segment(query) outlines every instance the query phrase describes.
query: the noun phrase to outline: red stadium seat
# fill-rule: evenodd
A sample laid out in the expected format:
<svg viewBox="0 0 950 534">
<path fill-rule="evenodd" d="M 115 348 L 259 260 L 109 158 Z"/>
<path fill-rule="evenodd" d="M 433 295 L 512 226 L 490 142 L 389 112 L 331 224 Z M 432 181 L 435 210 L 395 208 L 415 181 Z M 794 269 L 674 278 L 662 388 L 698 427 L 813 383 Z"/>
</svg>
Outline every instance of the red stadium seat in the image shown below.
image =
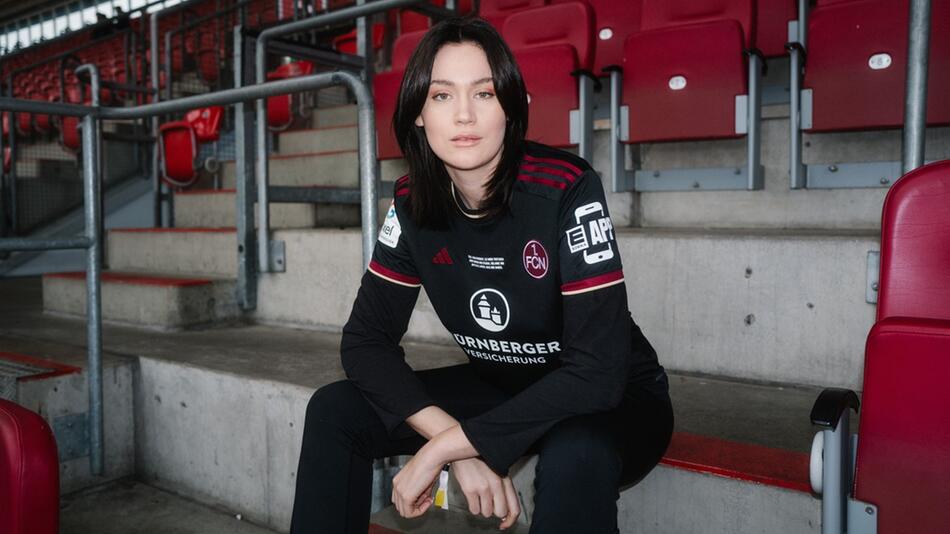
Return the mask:
<svg viewBox="0 0 950 534">
<path fill-rule="evenodd" d="M 399 28 L 399 34 L 421 31 L 427 30 L 430 26 L 431 22 L 429 17 L 420 13 L 408 9 L 404 9 L 399 12 L 398 18 Z M 461 16 L 472 12 L 473 6 L 471 0 L 460 0 L 456 2 L 457 11 Z M 445 0 L 434 0 L 431 4 L 441 7 L 445 7 Z"/>
<path fill-rule="evenodd" d="M 599 75 L 605 67 L 616 66 L 621 66 L 623 59 L 623 50 L 625 39 L 640 30 L 642 5 L 640 1 L 620 2 L 613 0 L 587 0 L 593 9 L 595 18 L 595 27 L 594 31 L 596 51 L 593 68 L 594 73 Z"/>
<path fill-rule="evenodd" d="M 547 0 L 481 0 L 479 4 L 479 16 L 487 21 L 492 25 L 500 32 L 502 31 L 506 20 L 511 14 L 528 9 L 542 6 L 548 3 Z"/>
<path fill-rule="evenodd" d="M 0 532 L 7 534 L 57 534 L 59 527 L 59 464 L 55 439 L 50 428 L 44 419 L 37 414 L 9 401 L 0 399 L 0 511 Z"/>
<path fill-rule="evenodd" d="M 392 121 L 401 82 L 408 62 L 416 47 L 424 35 L 425 31 L 406 33 L 397 38 L 393 46 L 392 61 L 392 71 L 379 73 L 373 78 L 373 83 L 377 136 L 377 154 L 379 159 L 397 159 L 403 157 L 392 130 Z"/>
<path fill-rule="evenodd" d="M 950 160 L 919 167 L 898 180 L 889 190 L 883 208 L 877 321 L 867 338 L 862 407 L 853 480 L 853 497 L 862 515 L 866 506 L 876 505 L 877 532 L 882 534 L 944 532 L 950 523 L 950 483 L 950 393 L 945 382 L 950 373 L 950 212 L 946 209 L 950 193 Z M 836 409 L 822 417 L 822 424 L 837 432 L 844 427 L 839 418 L 846 410 Z M 848 495 L 852 488 L 850 479 L 834 483 Z M 815 410 L 827 409 L 818 399 Z"/>
<path fill-rule="evenodd" d="M 625 43 L 623 77 L 623 104 L 629 107 L 629 143 L 737 137 L 735 117 L 736 96 L 747 93 L 747 69 L 744 51 L 752 33 L 753 17 L 753 4 L 751 0 L 740 1 L 718 0 L 689 1 L 643 0 L 642 32 L 630 36 Z"/>
<path fill-rule="evenodd" d="M 341 53 L 355 55 L 357 52 L 356 31 L 355 29 L 347 33 L 339 36 L 333 39 L 334 48 Z M 384 40 L 386 29 L 385 24 L 379 23 L 372 24 L 372 43 L 373 49 L 377 51 L 381 49 Z"/>
<path fill-rule="evenodd" d="M 570 113 L 579 107 L 578 82 L 573 74 L 579 69 L 589 71 L 592 67 L 594 54 L 593 13 L 589 5 L 582 2 L 569 2 L 540 7 L 510 15 L 505 22 L 503 35 L 511 48 L 522 72 L 529 97 L 529 125 L 527 138 L 555 146 L 569 146 L 577 143 L 571 141 Z"/>
<path fill-rule="evenodd" d="M 796 0 L 757 0 L 757 7 L 754 46 L 761 51 L 764 57 L 778 57 L 786 54 L 785 45 L 789 40 L 789 22 L 797 20 L 798 12 Z"/>
<path fill-rule="evenodd" d="M 223 109 L 220 105 L 193 110 L 187 113 L 184 120 L 165 123 L 160 128 L 161 145 L 162 179 L 171 186 L 180 188 L 192 186 L 198 178 L 195 162 L 198 156 L 199 143 L 218 141 L 220 133 L 220 126 L 223 114 Z"/>
<path fill-rule="evenodd" d="M 812 92 L 812 132 L 873 129 L 900 128 L 903 123 L 909 5 L 907 0 L 823 0 L 811 13 L 809 20 L 807 56 L 803 86 Z M 950 125 L 950 100 L 946 96 L 950 91 L 950 1 L 936 0 L 932 3 L 928 83 L 927 125 Z"/>
<path fill-rule="evenodd" d="M 294 100 L 293 95 L 288 94 L 267 98 L 267 106 L 268 128 L 274 131 L 282 131 L 288 128 L 292 124 L 294 116 Z M 278 80 L 308 75 L 313 73 L 314 67 L 312 63 L 305 61 L 299 61 L 282 65 L 267 75 L 268 80 Z"/>
</svg>

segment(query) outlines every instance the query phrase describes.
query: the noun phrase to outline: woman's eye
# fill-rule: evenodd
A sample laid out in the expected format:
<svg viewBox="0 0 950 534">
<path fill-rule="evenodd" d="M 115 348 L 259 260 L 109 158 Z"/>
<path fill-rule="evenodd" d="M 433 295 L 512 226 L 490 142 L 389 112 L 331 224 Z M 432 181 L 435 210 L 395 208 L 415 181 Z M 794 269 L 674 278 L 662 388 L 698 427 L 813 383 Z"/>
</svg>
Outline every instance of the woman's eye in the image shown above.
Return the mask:
<svg viewBox="0 0 950 534">
<path fill-rule="evenodd" d="M 446 93 L 437 93 L 432 96 L 432 100 L 439 101 L 444 101 L 448 99 L 449 95 Z"/>
<path fill-rule="evenodd" d="M 484 99 L 489 99 L 493 97 L 494 97 L 494 93 L 493 93 L 489 91 L 483 91 L 476 94 L 477 98 Z"/>
</svg>

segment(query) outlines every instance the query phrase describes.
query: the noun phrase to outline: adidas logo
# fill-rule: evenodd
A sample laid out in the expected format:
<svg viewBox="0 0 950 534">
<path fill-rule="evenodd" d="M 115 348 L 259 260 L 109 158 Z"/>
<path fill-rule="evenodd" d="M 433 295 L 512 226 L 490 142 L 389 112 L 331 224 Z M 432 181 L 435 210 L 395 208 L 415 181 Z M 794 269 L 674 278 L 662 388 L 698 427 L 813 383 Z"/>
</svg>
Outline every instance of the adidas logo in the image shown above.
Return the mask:
<svg viewBox="0 0 950 534">
<path fill-rule="evenodd" d="M 454 263 L 451 257 L 448 252 L 446 247 L 443 247 L 432 259 L 432 263 L 435 264 L 451 265 Z"/>
</svg>

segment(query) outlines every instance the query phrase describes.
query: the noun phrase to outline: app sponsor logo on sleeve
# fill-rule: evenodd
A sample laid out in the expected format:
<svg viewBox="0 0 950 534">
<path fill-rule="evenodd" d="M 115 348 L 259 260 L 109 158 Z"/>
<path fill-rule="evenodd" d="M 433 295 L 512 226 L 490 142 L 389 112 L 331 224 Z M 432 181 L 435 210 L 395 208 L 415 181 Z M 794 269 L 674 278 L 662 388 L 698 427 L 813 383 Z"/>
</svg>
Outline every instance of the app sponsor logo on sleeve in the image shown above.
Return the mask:
<svg viewBox="0 0 950 534">
<path fill-rule="evenodd" d="M 378 241 L 392 248 L 396 248 L 401 234 L 401 227 L 397 217 L 394 202 L 392 202 L 388 211 L 382 227 L 380 231 Z"/>
<path fill-rule="evenodd" d="M 612 259 L 615 254 L 615 237 L 613 225 L 600 202 L 593 202 L 579 207 L 574 212 L 576 225 L 566 231 L 567 242 L 569 250 L 572 254 L 583 253 L 585 264 L 595 264 Z"/>
</svg>

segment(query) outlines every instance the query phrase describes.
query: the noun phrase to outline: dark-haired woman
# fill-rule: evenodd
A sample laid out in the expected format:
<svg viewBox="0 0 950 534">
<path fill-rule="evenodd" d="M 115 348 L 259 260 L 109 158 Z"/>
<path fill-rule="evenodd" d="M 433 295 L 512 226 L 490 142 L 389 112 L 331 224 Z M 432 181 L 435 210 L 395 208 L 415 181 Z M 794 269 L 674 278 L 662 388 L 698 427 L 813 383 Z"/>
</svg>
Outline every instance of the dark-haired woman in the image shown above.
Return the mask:
<svg viewBox="0 0 950 534">
<path fill-rule="evenodd" d="M 411 171 L 395 183 L 394 199 L 342 335 L 342 360 L 348 379 L 318 389 L 308 405 L 291 529 L 292 533 L 366 533 L 369 520 L 373 458 L 415 454 L 394 478 L 392 500 L 401 517 L 418 517 L 432 506 L 431 492 L 443 466 L 449 463 L 471 513 L 500 518 L 500 529 L 511 527 L 522 511 L 508 472 L 511 465 L 524 454 L 538 453 L 531 533 L 616 534 L 619 487 L 638 481 L 656 465 L 668 445 L 673 425 L 666 375 L 653 350 L 629 314 L 618 246 L 599 178 L 586 161 L 562 151 L 525 141 L 528 104 L 524 84 L 510 51 L 491 26 L 476 18 L 444 20 L 429 30 L 410 59 L 398 98 L 393 127 Z M 399 345 L 422 285 L 440 319 L 469 358 L 468 364 L 413 372 Z"/>
</svg>

